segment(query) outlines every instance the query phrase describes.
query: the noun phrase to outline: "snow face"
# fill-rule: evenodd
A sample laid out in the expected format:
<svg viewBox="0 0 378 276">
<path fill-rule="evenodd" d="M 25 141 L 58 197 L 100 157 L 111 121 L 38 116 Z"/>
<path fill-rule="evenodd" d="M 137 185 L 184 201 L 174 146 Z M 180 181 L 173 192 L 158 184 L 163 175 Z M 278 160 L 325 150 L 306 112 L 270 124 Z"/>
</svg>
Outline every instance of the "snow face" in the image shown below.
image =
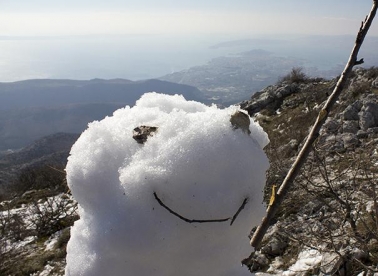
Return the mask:
<svg viewBox="0 0 378 276">
<path fill-rule="evenodd" d="M 262 201 L 265 172 L 268 167 L 268 160 L 262 149 L 269 141 L 261 127 L 252 122 L 250 126 L 250 135 L 240 129 L 233 129 L 229 117 L 239 110 L 237 106 L 220 110 L 215 106 L 209 107 L 200 103 L 186 100 L 180 95 L 171 96 L 147 92 L 132 108 L 128 107 L 118 110 L 110 117 L 91 123 L 72 148 L 66 169 L 68 185 L 79 204 L 80 218 L 72 228 L 67 250 L 67 260 L 66 275 L 123 275 L 138 276 L 251 275 L 246 267 L 241 267 L 241 260 L 249 255 L 252 249 L 249 244 L 248 235 L 252 227 L 258 225 L 265 211 Z M 158 128 L 143 145 L 132 138 L 134 127 L 151 126 Z M 222 220 L 227 220 L 222 222 L 197 222 L 203 220 Z M 184 219 L 198 221 L 190 223 Z"/>
</svg>

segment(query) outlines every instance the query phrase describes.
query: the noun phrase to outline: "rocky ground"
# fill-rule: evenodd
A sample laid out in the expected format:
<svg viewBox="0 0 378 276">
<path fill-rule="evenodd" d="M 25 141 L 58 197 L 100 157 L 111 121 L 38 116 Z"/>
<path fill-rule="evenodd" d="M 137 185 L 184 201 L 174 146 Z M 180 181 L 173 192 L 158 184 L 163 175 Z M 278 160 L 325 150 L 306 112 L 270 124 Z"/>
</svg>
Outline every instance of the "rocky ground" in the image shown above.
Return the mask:
<svg viewBox="0 0 378 276">
<path fill-rule="evenodd" d="M 245 261 L 252 271 L 276 275 L 372 275 L 377 271 L 378 257 L 378 211 L 377 196 L 378 150 L 378 71 L 376 67 L 368 70 L 359 68 L 355 70 L 347 86 L 326 122 L 300 175 L 283 203 L 260 248 Z M 336 84 L 336 79 L 329 81 L 309 79 L 302 75 L 302 81 L 294 75 L 287 77 L 285 81 L 273 86 L 267 87 L 249 101 L 243 102 L 242 106 L 257 119 L 269 135 L 271 142 L 266 148 L 271 164 L 265 189 L 267 202 L 271 194 L 273 185 L 278 187 L 293 162 L 322 106 Z"/>
<path fill-rule="evenodd" d="M 377 186 L 378 160 L 378 68 L 365 69 L 357 68 L 318 137 L 310 157 L 271 225 L 261 247 L 243 262 L 252 271 L 259 275 L 372 275 L 378 270 L 378 211 Z M 66 247 L 70 227 L 77 218 L 75 202 L 67 191 L 64 170 L 44 164 L 44 170 L 32 167 L 17 179 L 29 183 L 37 181 L 42 185 L 32 186 L 0 203 L 0 275 L 64 275 Z M 310 79 L 299 71 L 291 73 L 275 85 L 266 88 L 241 104 L 262 126 L 268 134 L 271 142 L 265 149 L 271 162 L 265 189 L 266 201 L 270 198 L 273 186 L 279 186 L 291 165 L 319 111 L 336 84 L 336 80 Z M 51 181 L 52 186 L 44 185 L 46 181 Z"/>
</svg>

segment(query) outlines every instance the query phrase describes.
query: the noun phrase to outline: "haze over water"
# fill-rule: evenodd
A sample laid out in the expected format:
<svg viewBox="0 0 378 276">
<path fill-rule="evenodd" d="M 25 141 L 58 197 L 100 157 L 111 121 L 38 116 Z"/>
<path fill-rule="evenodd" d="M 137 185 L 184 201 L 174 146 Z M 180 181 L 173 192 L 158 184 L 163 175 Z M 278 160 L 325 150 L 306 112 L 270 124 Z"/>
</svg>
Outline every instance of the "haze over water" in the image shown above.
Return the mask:
<svg viewBox="0 0 378 276">
<path fill-rule="evenodd" d="M 313 1 L 291 0 L 281 1 L 231 0 L 184 0 L 180 1 L 164 0 L 157 1 L 151 0 L 111 0 L 107 1 L 69 0 L 62 2 L 43 0 L 29 1 L 0 1 L 0 82 L 37 78 L 61 78 L 80 79 L 103 78 L 124 78 L 135 80 L 157 77 L 194 66 L 205 64 L 213 58 L 258 49 L 269 51 L 278 56 L 300 58 L 304 59 L 303 64 L 324 69 L 346 62 L 361 22 L 371 8 L 371 1 L 336 0 L 330 1 L 323 0 Z M 373 64 L 378 60 L 374 55 L 377 43 L 372 43 L 364 60 Z M 368 37 L 378 36 L 378 25 L 374 23 L 369 32 Z M 234 40 L 239 42 L 216 47 L 210 47 Z"/>
<path fill-rule="evenodd" d="M 354 41 L 352 36 L 327 37 L 321 36 L 261 36 L 249 37 L 218 35 L 209 36 L 167 35 L 126 35 L 120 36 L 110 35 L 104 36 L 97 35 L 93 36 L 30 37 L 0 37 L 0 82 L 5 82 L 39 78 L 55 78 L 64 79 L 123 78 L 133 80 L 138 80 L 158 77 L 195 66 L 205 64 L 213 58 L 235 54 L 256 49 L 261 49 L 272 52 L 275 56 L 293 57 L 305 60 L 306 66 L 314 66 L 320 69 L 328 69 L 346 61 Z M 377 38 L 371 38 L 371 43 L 366 43 L 366 60 L 373 64 L 378 59 L 373 50 Z"/>
</svg>

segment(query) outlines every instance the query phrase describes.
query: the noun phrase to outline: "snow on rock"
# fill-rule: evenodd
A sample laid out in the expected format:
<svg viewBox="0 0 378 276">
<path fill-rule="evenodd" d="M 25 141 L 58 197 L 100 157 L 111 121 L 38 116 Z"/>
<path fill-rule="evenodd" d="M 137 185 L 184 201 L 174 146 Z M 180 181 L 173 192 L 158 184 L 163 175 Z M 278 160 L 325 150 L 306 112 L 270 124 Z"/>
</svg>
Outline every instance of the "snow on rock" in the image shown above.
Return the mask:
<svg viewBox="0 0 378 276">
<path fill-rule="evenodd" d="M 44 268 L 42 272 L 38 273 L 35 273 L 30 276 L 44 276 L 55 275 L 51 273 L 53 271 L 54 267 L 48 264 L 44 267 Z"/>
<path fill-rule="evenodd" d="M 248 236 L 251 228 L 259 223 L 265 211 L 262 201 L 265 172 L 268 167 L 268 160 L 262 149 L 268 142 L 267 136 L 259 125 L 253 122 L 250 126 L 251 134 L 231 126 L 230 118 L 239 108 L 218 109 L 215 105 L 210 107 L 194 101 L 187 101 L 180 95 L 171 96 L 147 92 L 132 108 L 128 107 L 115 111 L 113 116 L 91 123 L 72 148 L 66 169 L 68 184 L 79 205 L 80 218 L 72 228 L 67 250 L 67 260 L 66 275 L 112 275 L 147 276 L 242 275 L 251 275 L 246 267 L 241 267 L 241 260 L 251 253 Z M 142 126 L 156 127 L 143 144 L 132 138 L 134 129 Z M 222 222 L 189 222 L 184 219 L 200 220 L 227 220 Z"/>
<path fill-rule="evenodd" d="M 322 256 L 319 251 L 318 251 L 314 249 L 306 249 L 299 253 L 296 263 L 291 266 L 288 270 L 282 273 L 283 276 L 284 276 L 307 275 L 307 271 L 319 265 L 322 260 Z"/>
</svg>

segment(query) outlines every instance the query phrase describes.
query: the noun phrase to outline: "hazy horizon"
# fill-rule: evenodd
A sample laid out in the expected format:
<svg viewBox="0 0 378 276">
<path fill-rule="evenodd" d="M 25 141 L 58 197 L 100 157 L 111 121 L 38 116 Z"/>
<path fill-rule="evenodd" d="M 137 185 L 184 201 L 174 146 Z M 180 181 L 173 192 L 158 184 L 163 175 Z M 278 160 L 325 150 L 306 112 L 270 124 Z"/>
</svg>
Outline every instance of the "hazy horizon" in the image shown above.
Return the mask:
<svg viewBox="0 0 378 276">
<path fill-rule="evenodd" d="M 152 0 L 111 0 L 106 2 L 97 0 L 68 0 L 64 2 L 41 0 L 26 2 L 19 0 L 9 1 L 0 1 L 0 81 L 5 82 L 37 78 L 67 78 L 71 79 L 120 78 L 135 80 L 154 78 L 195 66 L 205 64 L 213 58 L 256 49 L 268 50 L 279 56 L 291 56 L 304 60 L 307 65 L 326 69 L 346 61 L 361 23 L 370 10 L 372 1 L 335 0 L 331 1 L 320 0 L 316 1 L 288 0 L 284 1 L 230 0 L 209 0 L 205 2 L 198 0 L 183 0 L 179 2 L 171 0 L 162 0 L 157 2 Z M 375 64 L 378 60 L 375 55 L 374 47 L 370 45 L 361 49 L 366 61 Z M 374 42 L 378 41 L 378 25 L 374 21 L 367 38 Z M 211 48 L 211 46 L 228 41 L 242 41 L 226 47 Z"/>
<path fill-rule="evenodd" d="M 201 35 L 192 36 L 184 35 L 125 35 L 121 36 L 109 35 L 92 35 L 90 36 L 32 37 L 8 37 L 0 36 L 0 82 L 10 82 L 28 79 L 73 79 L 86 80 L 96 78 L 102 78 L 106 79 L 119 78 L 134 80 L 140 80 L 159 77 L 195 66 L 203 65 L 216 57 L 232 55 L 247 51 L 259 49 L 269 51 L 276 56 L 300 58 L 307 67 L 316 67 L 322 71 L 345 63 L 354 44 L 354 36 L 350 35 L 340 36 L 280 35 L 251 36 Z M 367 65 L 378 65 L 378 56 L 375 52 L 375 46 L 378 41 L 378 37 L 367 37 L 360 56 L 364 57 Z"/>
</svg>

